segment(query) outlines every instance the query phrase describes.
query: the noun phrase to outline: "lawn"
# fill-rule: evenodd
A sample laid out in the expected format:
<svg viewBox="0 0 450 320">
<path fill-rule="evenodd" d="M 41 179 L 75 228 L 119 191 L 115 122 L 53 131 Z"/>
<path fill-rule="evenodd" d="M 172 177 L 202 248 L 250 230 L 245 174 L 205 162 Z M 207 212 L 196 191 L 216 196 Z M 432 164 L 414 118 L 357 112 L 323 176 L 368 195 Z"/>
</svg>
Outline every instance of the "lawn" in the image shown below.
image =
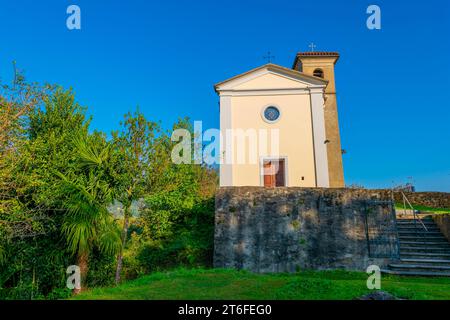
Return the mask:
<svg viewBox="0 0 450 320">
<path fill-rule="evenodd" d="M 419 205 L 413 205 L 414 210 L 418 210 L 424 212 L 430 212 L 438 214 L 450 214 L 450 208 L 435 208 Z M 400 211 L 404 209 L 404 205 L 400 203 L 396 203 L 395 205 L 395 209 L 398 211 Z M 406 209 L 410 211 L 410 207 L 407 205 Z"/>
<path fill-rule="evenodd" d="M 353 299 L 370 292 L 366 286 L 367 274 L 360 272 L 334 271 L 304 271 L 293 274 L 255 274 L 251 272 L 220 269 L 195 269 L 191 270 L 181 269 L 169 272 L 159 272 L 130 281 L 116 287 L 89 289 L 79 295 L 73 299 L 147 299 L 151 300 L 160 299 L 200 299 L 341 299 Z M 382 275 L 381 290 L 386 291 L 400 298 L 411 299 L 441 299 L 450 300 L 450 278 L 417 278 Z"/>
</svg>

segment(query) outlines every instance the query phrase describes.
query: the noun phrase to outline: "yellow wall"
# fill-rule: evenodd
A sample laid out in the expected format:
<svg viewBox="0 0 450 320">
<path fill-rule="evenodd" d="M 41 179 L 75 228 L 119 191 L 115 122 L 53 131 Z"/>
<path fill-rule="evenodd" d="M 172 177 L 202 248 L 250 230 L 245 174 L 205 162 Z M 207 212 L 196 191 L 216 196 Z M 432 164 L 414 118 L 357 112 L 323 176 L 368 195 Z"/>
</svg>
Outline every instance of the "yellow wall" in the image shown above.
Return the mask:
<svg viewBox="0 0 450 320">
<path fill-rule="evenodd" d="M 294 186 L 315 187 L 315 174 L 311 115 L 310 98 L 308 94 L 286 94 L 284 95 L 270 95 L 236 96 L 231 97 L 231 123 L 233 129 L 245 129 L 252 128 L 256 130 L 263 129 L 279 129 L 279 153 L 280 157 L 287 156 L 287 170 L 286 174 L 288 186 Z M 256 186 L 261 184 L 260 169 L 260 156 L 267 156 L 258 150 L 257 164 L 233 164 L 232 169 L 233 186 Z M 271 124 L 263 120 L 261 113 L 264 107 L 270 105 L 275 105 L 281 110 L 281 118 L 275 123 Z M 265 87 L 271 76 L 254 80 L 249 83 L 245 83 L 239 88 L 252 89 Z M 270 152 L 270 139 L 268 147 Z M 276 85 L 280 81 L 274 81 Z M 274 87 L 269 84 L 270 89 Z"/>
<path fill-rule="evenodd" d="M 306 88 L 307 85 L 279 75 L 271 74 L 265 74 L 251 80 L 237 85 L 232 88 L 235 90 L 251 90 L 255 89 L 260 90 L 283 89 L 287 89 Z"/>
</svg>

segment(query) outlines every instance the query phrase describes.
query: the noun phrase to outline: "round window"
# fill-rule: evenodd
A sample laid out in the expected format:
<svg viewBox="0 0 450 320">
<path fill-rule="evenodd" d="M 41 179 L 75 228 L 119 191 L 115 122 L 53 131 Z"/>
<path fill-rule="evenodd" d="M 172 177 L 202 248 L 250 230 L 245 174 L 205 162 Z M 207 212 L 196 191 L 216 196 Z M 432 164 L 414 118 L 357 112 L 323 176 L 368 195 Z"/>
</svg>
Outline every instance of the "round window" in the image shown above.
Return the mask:
<svg viewBox="0 0 450 320">
<path fill-rule="evenodd" d="M 263 113 L 264 119 L 270 122 L 274 122 L 278 120 L 280 116 L 280 112 L 278 108 L 274 106 L 269 106 L 265 108 Z"/>
</svg>

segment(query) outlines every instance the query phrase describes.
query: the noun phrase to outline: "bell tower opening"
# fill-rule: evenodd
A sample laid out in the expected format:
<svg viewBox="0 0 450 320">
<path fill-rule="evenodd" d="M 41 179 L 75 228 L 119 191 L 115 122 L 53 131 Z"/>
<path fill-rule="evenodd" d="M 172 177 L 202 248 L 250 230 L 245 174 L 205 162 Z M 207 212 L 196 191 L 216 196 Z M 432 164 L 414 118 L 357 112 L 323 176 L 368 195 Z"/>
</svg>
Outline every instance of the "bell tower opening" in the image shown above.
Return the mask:
<svg viewBox="0 0 450 320">
<path fill-rule="evenodd" d="M 313 73 L 313 75 L 317 77 L 324 78 L 324 74 L 322 69 L 318 68 L 316 68 Z"/>
</svg>

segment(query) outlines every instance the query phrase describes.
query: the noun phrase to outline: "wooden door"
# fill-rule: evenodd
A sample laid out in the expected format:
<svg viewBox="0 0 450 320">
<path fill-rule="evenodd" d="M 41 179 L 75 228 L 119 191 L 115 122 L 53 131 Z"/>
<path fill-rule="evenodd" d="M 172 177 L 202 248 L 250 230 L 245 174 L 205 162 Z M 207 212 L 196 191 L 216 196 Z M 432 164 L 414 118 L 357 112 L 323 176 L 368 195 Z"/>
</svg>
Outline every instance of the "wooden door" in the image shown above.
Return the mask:
<svg viewBox="0 0 450 320">
<path fill-rule="evenodd" d="M 276 181 L 273 166 L 273 162 L 271 161 L 264 161 L 264 187 L 275 187 L 276 183 Z"/>
<path fill-rule="evenodd" d="M 267 187 L 285 186 L 285 163 L 284 159 L 278 159 L 276 160 L 265 160 L 263 164 L 264 174 L 264 186 Z"/>
<path fill-rule="evenodd" d="M 285 160 L 283 159 L 279 159 L 277 164 L 278 168 L 277 169 L 275 179 L 276 177 L 276 186 L 285 186 Z"/>
</svg>

